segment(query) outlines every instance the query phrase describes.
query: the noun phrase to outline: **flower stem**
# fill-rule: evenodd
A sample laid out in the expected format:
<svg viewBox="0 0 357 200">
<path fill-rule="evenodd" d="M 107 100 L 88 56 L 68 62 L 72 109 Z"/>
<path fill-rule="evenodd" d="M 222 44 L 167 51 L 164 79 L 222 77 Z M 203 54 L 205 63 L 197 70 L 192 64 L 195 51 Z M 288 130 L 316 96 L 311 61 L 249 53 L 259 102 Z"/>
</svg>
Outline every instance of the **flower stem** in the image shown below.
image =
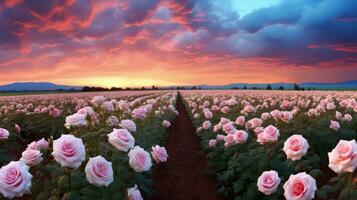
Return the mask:
<svg viewBox="0 0 357 200">
<path fill-rule="evenodd" d="M 72 190 L 72 186 L 71 175 L 71 169 L 67 168 L 68 176 L 68 180 L 69 188 L 70 192 Z"/>
</svg>

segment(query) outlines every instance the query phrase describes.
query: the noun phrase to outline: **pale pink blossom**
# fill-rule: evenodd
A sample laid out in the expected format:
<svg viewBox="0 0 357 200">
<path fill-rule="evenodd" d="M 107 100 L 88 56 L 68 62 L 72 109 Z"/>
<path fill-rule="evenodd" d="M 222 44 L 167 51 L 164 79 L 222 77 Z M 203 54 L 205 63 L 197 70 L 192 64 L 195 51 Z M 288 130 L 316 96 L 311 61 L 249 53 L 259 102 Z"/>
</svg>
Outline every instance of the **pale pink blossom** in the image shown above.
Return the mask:
<svg viewBox="0 0 357 200">
<path fill-rule="evenodd" d="M 13 199 L 11 198 L 17 197 L 21 197 L 25 194 L 30 194 L 31 192 L 30 191 L 32 176 L 29 172 L 29 167 L 22 161 L 13 161 L 8 164 L 0 168 L 0 193 L 6 198 Z"/>
<path fill-rule="evenodd" d="M 297 160 L 301 159 L 307 152 L 309 147 L 307 140 L 301 135 L 292 135 L 284 142 L 284 146 L 283 150 L 285 153 L 288 159 L 290 159 L 294 161 Z"/>
<path fill-rule="evenodd" d="M 236 124 L 240 126 L 244 126 L 245 121 L 245 117 L 243 116 L 238 116 L 235 121 Z"/>
<path fill-rule="evenodd" d="M 165 162 L 167 161 L 168 155 L 166 150 L 165 147 L 161 147 L 158 145 L 154 146 L 156 147 L 152 147 L 152 151 L 151 154 L 156 163 L 160 163 Z"/>
<path fill-rule="evenodd" d="M 336 146 L 332 151 L 328 153 L 329 161 L 329 168 L 330 168 L 337 173 L 348 172 L 352 173 L 353 172 L 354 172 L 357 166 L 357 145 L 355 140 L 348 141 L 344 140 L 340 140 L 338 144 Z"/>
<path fill-rule="evenodd" d="M 113 181 L 113 172 L 112 163 L 106 160 L 104 157 L 100 156 L 95 156 L 97 157 L 89 158 L 85 168 L 86 178 L 88 182 L 96 186 L 104 186 L 108 187 Z"/>
<path fill-rule="evenodd" d="M 211 139 L 211 141 L 210 139 L 208 143 L 209 147 L 215 147 L 217 143 L 217 140 L 213 139 Z"/>
<path fill-rule="evenodd" d="M 264 171 L 258 179 L 257 184 L 258 190 L 263 193 L 267 195 L 269 195 L 275 192 L 276 192 L 277 189 L 281 181 L 277 172 L 273 170 L 269 171 Z"/>
<path fill-rule="evenodd" d="M 279 131 L 275 126 L 271 125 L 267 126 L 269 127 L 264 128 L 263 132 L 260 133 L 257 137 L 258 137 L 257 142 L 261 144 L 269 143 L 277 141 L 280 134 L 279 135 Z"/>
<path fill-rule="evenodd" d="M 290 175 L 289 179 L 285 182 L 283 187 L 284 189 L 284 195 L 286 199 L 287 200 L 309 200 L 313 199 L 315 195 L 315 191 L 317 190 L 316 181 L 316 180 L 305 172 L 302 172 L 295 175 Z"/>
<path fill-rule="evenodd" d="M 330 122 L 330 129 L 332 129 L 336 131 L 338 131 L 340 129 L 340 125 L 339 122 L 332 120 Z"/>
</svg>

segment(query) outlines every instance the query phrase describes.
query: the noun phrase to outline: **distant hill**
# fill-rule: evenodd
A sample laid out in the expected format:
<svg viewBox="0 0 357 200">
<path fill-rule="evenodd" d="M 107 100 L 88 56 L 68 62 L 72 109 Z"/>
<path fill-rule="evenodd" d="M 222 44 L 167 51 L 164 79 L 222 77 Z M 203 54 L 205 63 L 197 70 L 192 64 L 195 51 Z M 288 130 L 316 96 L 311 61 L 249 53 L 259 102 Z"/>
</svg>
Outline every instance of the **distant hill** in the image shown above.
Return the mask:
<svg viewBox="0 0 357 200">
<path fill-rule="evenodd" d="M 82 87 L 74 86 L 58 85 L 53 83 L 47 82 L 17 82 L 9 84 L 0 86 L 0 91 L 45 91 L 64 90 L 70 90 L 74 89 L 75 90 L 82 90 Z"/>
<path fill-rule="evenodd" d="M 53 83 L 47 82 L 16 82 L 9 84 L 0 86 L 0 91 L 6 92 L 13 91 L 19 92 L 26 91 L 44 91 L 67 90 L 82 90 L 84 87 L 76 86 L 58 85 Z M 236 88 L 242 89 L 245 87 L 248 89 L 266 89 L 268 85 L 271 85 L 272 89 L 277 89 L 282 86 L 285 89 L 290 89 L 288 90 L 294 89 L 294 83 L 231 83 L 233 84 L 219 85 L 203 85 L 181 86 L 178 87 L 185 88 L 190 88 L 194 87 L 204 89 L 238 89 Z M 320 90 L 357 90 L 357 80 L 353 81 L 330 83 L 324 83 L 312 82 L 298 83 L 299 87 L 306 89 L 310 88 Z M 179 86 L 170 86 L 168 87 L 159 87 L 162 89 L 175 89 Z"/>
<path fill-rule="evenodd" d="M 233 84 L 219 85 L 202 85 L 182 86 L 185 88 L 190 88 L 194 87 L 204 89 L 229 89 L 238 88 L 243 89 L 241 88 L 247 87 L 247 89 L 266 89 L 268 85 L 271 85 L 272 89 L 277 89 L 282 86 L 285 89 L 294 89 L 294 83 L 231 83 Z M 302 83 L 297 83 L 299 86 L 305 88 L 305 89 L 312 88 L 319 90 L 357 90 L 357 80 L 355 81 L 348 81 L 344 82 L 328 83 L 308 82 Z M 174 88 L 177 86 L 171 86 L 173 87 L 168 87 L 170 88 Z"/>
</svg>

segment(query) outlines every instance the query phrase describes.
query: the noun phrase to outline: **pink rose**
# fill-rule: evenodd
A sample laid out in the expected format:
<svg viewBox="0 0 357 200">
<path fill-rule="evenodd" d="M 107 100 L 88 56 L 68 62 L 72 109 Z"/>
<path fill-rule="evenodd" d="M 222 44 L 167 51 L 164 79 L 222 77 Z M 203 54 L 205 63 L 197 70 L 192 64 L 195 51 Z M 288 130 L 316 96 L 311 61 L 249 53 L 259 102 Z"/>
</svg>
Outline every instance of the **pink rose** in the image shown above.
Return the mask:
<svg viewBox="0 0 357 200">
<path fill-rule="evenodd" d="M 275 127 L 272 125 L 267 126 L 269 127 L 264 128 L 263 132 L 261 132 L 258 136 L 257 142 L 259 142 L 261 144 L 269 143 L 277 141 L 280 134 L 279 135 L 279 130 Z"/>
<path fill-rule="evenodd" d="M 230 123 L 225 123 L 227 124 L 223 125 L 223 131 L 227 134 L 234 134 L 236 132 L 236 128 L 234 126 L 232 122 L 228 122 Z"/>
<path fill-rule="evenodd" d="M 253 106 L 249 105 L 248 105 L 246 106 L 245 106 L 243 110 L 248 113 L 252 113 L 257 111 L 256 110 Z"/>
<path fill-rule="evenodd" d="M 292 112 L 287 111 L 283 111 L 282 113 L 281 111 L 281 120 L 287 123 L 291 121 L 293 119 L 293 115 Z"/>
<path fill-rule="evenodd" d="M 262 112 L 261 117 L 264 121 L 269 119 L 270 118 L 270 114 L 267 112 L 264 113 L 263 114 Z"/>
<path fill-rule="evenodd" d="M 101 106 L 102 109 L 106 112 L 114 112 L 115 110 L 114 106 L 111 102 L 107 101 L 105 101 Z"/>
<path fill-rule="evenodd" d="M 118 102 L 118 106 L 121 111 L 126 112 L 130 111 L 130 108 L 128 102 L 123 100 L 121 100 Z"/>
<path fill-rule="evenodd" d="M 301 159 L 307 152 L 309 147 L 307 140 L 302 136 L 300 135 L 292 135 L 284 142 L 284 146 L 283 150 L 285 153 L 288 159 L 290 159 L 294 161 L 297 160 Z"/>
<path fill-rule="evenodd" d="M 29 167 L 22 161 L 13 161 L 6 165 L 0 168 L 0 192 L 5 198 L 9 198 L 11 199 L 15 197 L 21 197 L 25 194 L 29 194 L 30 192 L 31 182 L 32 176 L 29 172 Z"/>
<path fill-rule="evenodd" d="M 0 128 L 0 140 L 4 140 L 8 138 L 9 134 L 9 131 L 3 128 Z"/>
<path fill-rule="evenodd" d="M 38 149 L 37 148 L 36 141 L 34 141 L 29 144 L 27 146 L 26 150 L 40 150 Z"/>
<path fill-rule="evenodd" d="M 338 131 L 340 127 L 340 126 L 339 122 L 332 120 L 330 122 L 330 129 L 332 129 L 336 131 Z"/>
<path fill-rule="evenodd" d="M 338 111 L 336 111 L 335 116 L 335 117 L 337 120 L 341 120 L 342 118 L 342 114 Z"/>
<path fill-rule="evenodd" d="M 275 192 L 277 189 L 281 181 L 279 177 L 277 172 L 273 170 L 269 171 L 267 171 L 263 172 L 259 178 L 258 177 L 257 186 L 259 191 L 267 195 L 269 195 Z"/>
<path fill-rule="evenodd" d="M 137 172 L 140 172 L 149 171 L 152 165 L 152 161 L 149 153 L 147 152 L 142 148 L 138 146 L 135 146 L 134 149 L 130 150 L 128 154 L 129 158 L 129 166 Z"/>
<path fill-rule="evenodd" d="M 222 117 L 220 119 L 220 124 L 222 124 L 222 126 L 226 124 L 231 122 L 232 121 L 226 118 Z"/>
<path fill-rule="evenodd" d="M 34 141 L 32 142 L 28 145 L 26 150 L 30 149 L 33 150 L 44 150 L 48 149 L 49 145 L 49 144 L 43 137 L 42 139 L 38 141 Z"/>
<path fill-rule="evenodd" d="M 132 188 L 128 188 L 127 191 L 128 196 L 128 200 L 143 200 L 143 199 L 140 192 L 137 187 L 137 185 L 136 185 Z"/>
<path fill-rule="evenodd" d="M 209 129 L 211 126 L 211 122 L 208 120 L 207 120 L 203 122 L 202 128 L 205 129 Z"/>
<path fill-rule="evenodd" d="M 43 154 L 38 150 L 26 149 L 22 154 L 22 158 L 21 156 L 20 160 L 25 162 L 27 165 L 31 166 L 38 165 L 43 160 L 42 156 Z"/>
<path fill-rule="evenodd" d="M 128 130 L 128 131 L 135 132 L 136 130 L 136 126 L 135 122 L 132 122 L 134 121 L 128 119 L 124 119 L 123 121 L 122 119 L 119 125 L 121 127 Z"/>
<path fill-rule="evenodd" d="M 329 168 L 330 168 L 337 173 L 346 172 L 348 172 L 353 173 L 357 166 L 357 145 L 355 140 L 348 141 L 344 140 L 340 140 L 336 147 L 330 152 L 328 153 L 329 161 Z"/>
<path fill-rule="evenodd" d="M 151 154 L 156 163 L 165 162 L 167 161 L 168 155 L 166 150 L 165 147 L 161 147 L 158 145 L 154 146 L 156 147 L 152 147 L 152 151 Z"/>
<path fill-rule="evenodd" d="M 352 121 L 353 118 L 352 117 L 350 114 L 345 114 L 343 118 L 342 117 L 342 121 L 347 121 L 348 122 Z"/>
<path fill-rule="evenodd" d="M 118 126 L 119 122 L 118 118 L 115 116 L 109 116 L 106 121 L 106 124 L 111 127 L 115 127 Z"/>
<path fill-rule="evenodd" d="M 60 110 L 57 108 L 52 108 L 51 110 L 50 108 L 49 114 L 50 116 L 55 117 L 59 117 L 61 114 Z"/>
<path fill-rule="evenodd" d="M 245 143 L 248 137 L 248 133 L 245 131 L 241 130 L 237 130 L 233 135 L 234 135 L 234 140 L 238 143 Z"/>
<path fill-rule="evenodd" d="M 47 141 L 43 138 L 40 140 L 36 141 L 36 149 L 40 150 L 44 150 L 48 149 L 49 145 L 48 141 Z"/>
<path fill-rule="evenodd" d="M 221 108 L 221 112 L 226 114 L 227 113 L 231 110 L 230 109 L 228 106 L 223 106 L 225 107 Z"/>
<path fill-rule="evenodd" d="M 235 123 L 240 126 L 243 126 L 245 122 L 245 117 L 244 116 L 240 116 L 236 118 Z"/>
<path fill-rule="evenodd" d="M 148 104 L 144 106 L 145 109 L 147 113 L 150 113 L 153 109 L 153 104 Z"/>
<path fill-rule="evenodd" d="M 254 129 L 261 126 L 263 122 L 264 121 L 258 118 L 254 118 L 246 122 L 246 128 L 250 129 Z"/>
<path fill-rule="evenodd" d="M 85 159 L 85 148 L 81 138 L 76 138 L 75 136 L 71 135 L 63 135 L 62 133 L 62 136 L 56 140 L 53 141 L 53 152 L 52 154 L 56 161 L 61 164 L 62 167 L 78 168 Z"/>
<path fill-rule="evenodd" d="M 289 179 L 286 181 L 283 187 L 284 189 L 284 195 L 286 199 L 287 200 L 309 200 L 313 199 L 315 195 L 315 191 L 317 190 L 316 182 L 314 178 L 304 172 L 294 175 L 290 175 Z"/>
<path fill-rule="evenodd" d="M 220 123 L 216 124 L 213 128 L 213 132 L 216 132 L 222 129 L 222 125 Z"/>
<path fill-rule="evenodd" d="M 210 104 L 210 102 L 209 101 L 205 101 L 203 104 L 204 107 L 208 107 Z"/>
<path fill-rule="evenodd" d="M 209 147 L 215 147 L 217 143 L 217 140 L 213 139 L 211 139 L 211 141 L 210 139 L 208 143 Z"/>
<path fill-rule="evenodd" d="M 206 118 L 207 119 L 211 119 L 213 117 L 213 113 L 209 111 L 205 111 L 207 112 L 204 112 L 204 114 Z"/>
<path fill-rule="evenodd" d="M 100 156 L 95 156 L 97 157 L 89 158 L 85 168 L 86 178 L 88 182 L 99 187 L 100 186 L 104 186 L 108 187 L 113 181 L 113 174 L 112 163 L 107 161 L 104 157 Z"/>
<path fill-rule="evenodd" d="M 135 143 L 135 140 L 133 136 L 125 129 L 115 129 L 115 127 L 111 133 L 107 135 L 108 137 L 108 142 L 114 146 L 116 148 L 121 151 L 127 152 L 128 150 L 133 148 Z"/>
<path fill-rule="evenodd" d="M 232 98 L 228 100 L 228 104 L 229 106 L 233 106 L 237 104 L 237 100 L 233 98 Z"/>
<path fill-rule="evenodd" d="M 258 127 L 254 129 L 254 133 L 257 135 L 259 135 L 262 131 L 263 133 L 264 128 L 265 127 Z"/>
<path fill-rule="evenodd" d="M 217 141 L 225 141 L 225 136 L 224 135 L 218 134 L 216 137 Z"/>
<path fill-rule="evenodd" d="M 171 125 L 170 121 L 166 120 L 165 120 L 162 122 L 162 126 L 166 128 L 170 127 Z"/>
<path fill-rule="evenodd" d="M 348 105 L 348 101 L 345 99 L 341 101 L 340 100 L 339 105 L 342 107 L 346 107 Z"/>
<path fill-rule="evenodd" d="M 79 114 L 83 114 L 87 116 L 87 115 L 92 116 L 92 115 L 96 115 L 96 114 L 92 107 L 87 106 L 85 107 L 84 107 L 78 110 L 77 113 Z"/>
<path fill-rule="evenodd" d="M 223 141 L 225 141 L 224 146 L 227 147 L 231 146 L 235 144 L 236 144 L 236 142 L 235 138 L 233 134 L 227 134 L 229 135 L 225 136 L 225 140 Z"/>
<path fill-rule="evenodd" d="M 146 118 L 146 114 L 147 110 L 145 108 L 141 107 L 140 108 L 134 109 L 131 114 L 132 114 L 132 116 L 133 118 L 142 119 Z"/>
<path fill-rule="evenodd" d="M 326 108 L 328 110 L 332 110 L 336 108 L 335 104 L 333 103 L 327 103 Z"/>
<path fill-rule="evenodd" d="M 98 106 L 102 104 L 106 99 L 104 96 L 94 96 L 92 100 L 91 101 L 92 104 L 96 106 Z"/>
<path fill-rule="evenodd" d="M 274 110 L 270 112 L 270 115 L 276 120 L 278 120 L 279 119 L 281 115 L 281 111 L 277 110 Z"/>
<path fill-rule="evenodd" d="M 213 105 L 211 108 L 212 111 L 218 111 L 220 109 L 217 105 Z"/>
<path fill-rule="evenodd" d="M 82 114 L 76 113 L 75 114 L 67 116 L 65 120 L 65 124 L 64 126 L 69 129 L 71 127 L 76 127 L 87 126 L 86 114 Z"/>
</svg>

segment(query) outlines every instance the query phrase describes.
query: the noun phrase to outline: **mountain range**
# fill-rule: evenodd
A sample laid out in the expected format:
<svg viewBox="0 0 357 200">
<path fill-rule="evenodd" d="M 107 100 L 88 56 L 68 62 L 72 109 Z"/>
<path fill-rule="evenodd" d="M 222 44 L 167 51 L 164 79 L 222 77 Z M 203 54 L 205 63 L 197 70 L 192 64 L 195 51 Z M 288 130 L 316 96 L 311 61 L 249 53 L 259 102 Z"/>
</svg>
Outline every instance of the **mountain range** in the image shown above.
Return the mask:
<svg viewBox="0 0 357 200">
<path fill-rule="evenodd" d="M 9 84 L 0 86 L 0 91 L 44 91 L 67 90 L 82 90 L 83 87 L 79 86 L 58 85 L 53 83 L 47 82 L 16 82 Z M 294 89 L 294 83 L 231 83 L 233 84 L 219 85 L 201 85 L 181 86 L 185 88 L 190 88 L 194 87 L 204 89 L 232 89 L 237 88 L 241 89 L 245 88 L 250 89 L 266 89 L 269 84 L 273 89 L 277 89 L 280 87 L 284 87 L 284 89 Z M 330 83 L 308 82 L 301 83 L 297 83 L 301 89 L 302 87 L 306 89 L 310 88 L 322 90 L 357 90 L 357 80 L 353 81 Z M 162 87 L 162 89 L 176 89 L 178 86 L 170 86 L 168 87 Z"/>
<path fill-rule="evenodd" d="M 53 83 L 47 82 L 16 82 L 9 84 L 0 86 L 0 91 L 46 91 L 65 90 L 82 90 L 83 87 L 76 86 L 58 85 Z"/>
</svg>

